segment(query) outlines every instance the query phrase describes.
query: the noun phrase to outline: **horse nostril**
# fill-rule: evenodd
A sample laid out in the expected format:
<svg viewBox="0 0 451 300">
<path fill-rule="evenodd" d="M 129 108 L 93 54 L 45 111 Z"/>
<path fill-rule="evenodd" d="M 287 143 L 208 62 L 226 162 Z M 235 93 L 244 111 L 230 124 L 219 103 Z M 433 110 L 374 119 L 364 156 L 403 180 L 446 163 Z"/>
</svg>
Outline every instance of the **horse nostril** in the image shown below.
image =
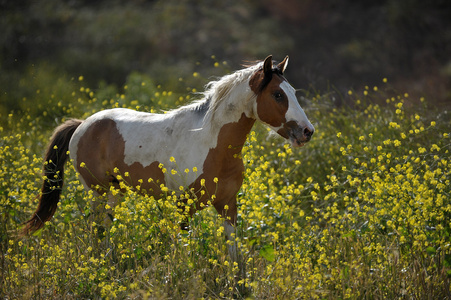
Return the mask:
<svg viewBox="0 0 451 300">
<path fill-rule="evenodd" d="M 310 130 L 306 127 L 304 130 L 304 134 L 308 140 L 309 139 L 310 139 L 313 134 L 313 131 Z"/>
</svg>

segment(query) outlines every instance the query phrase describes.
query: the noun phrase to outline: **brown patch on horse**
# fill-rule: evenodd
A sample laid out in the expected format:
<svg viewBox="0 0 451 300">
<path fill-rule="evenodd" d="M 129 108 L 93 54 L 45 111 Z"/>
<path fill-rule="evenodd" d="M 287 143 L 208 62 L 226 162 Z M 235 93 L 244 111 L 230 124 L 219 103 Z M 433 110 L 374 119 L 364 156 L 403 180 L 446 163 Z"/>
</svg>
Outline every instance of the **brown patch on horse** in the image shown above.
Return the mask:
<svg viewBox="0 0 451 300">
<path fill-rule="evenodd" d="M 239 121 L 227 124 L 222 127 L 218 135 L 216 147 L 210 150 L 203 165 L 203 173 L 190 186 L 196 193 L 198 200 L 196 209 L 201 210 L 201 203 L 206 204 L 210 200 L 212 195 L 215 195 L 215 199 L 211 203 L 221 215 L 229 220 L 232 224 L 236 223 L 237 212 L 236 201 L 236 195 L 240 188 L 244 177 L 244 165 L 241 156 L 242 148 L 253 125 L 256 120 L 246 117 L 244 112 Z M 205 186 L 200 184 L 205 179 Z M 191 210 L 190 215 L 194 214 L 195 210 Z M 227 211 L 225 208 L 226 204 L 228 207 Z M 202 191 L 206 192 L 202 196 Z M 214 181 L 217 177 L 217 182 Z"/>
<path fill-rule="evenodd" d="M 75 131 L 82 122 L 82 120 L 70 119 L 55 129 L 45 155 L 44 160 L 44 174 L 46 178 L 43 183 L 39 197 L 39 202 L 38 207 L 30 220 L 25 223 L 25 227 L 21 230 L 23 235 L 31 233 L 43 227 L 46 221 L 50 220 L 56 211 L 63 185 L 64 175 L 64 166 L 68 157 L 68 148 L 71 137 Z"/>
<path fill-rule="evenodd" d="M 124 162 L 125 158 L 125 141 L 117 128 L 116 122 L 110 119 L 104 119 L 98 121 L 91 125 L 80 139 L 78 144 L 77 159 L 78 164 L 77 169 L 87 186 L 92 188 L 100 194 L 107 192 L 112 183 L 118 189 L 120 181 L 124 181 L 128 186 L 135 187 L 139 185 L 142 191 L 159 198 L 161 191 L 160 185 L 165 184 L 163 171 L 159 168 L 159 162 L 156 161 L 145 167 L 139 162 L 128 165 Z M 113 172 L 117 166 L 119 173 Z M 80 167 L 81 162 L 85 164 L 85 167 Z M 152 177 L 151 183 L 147 180 Z M 125 176 L 127 171 L 130 176 Z M 140 178 L 143 182 L 139 183 Z"/>
</svg>

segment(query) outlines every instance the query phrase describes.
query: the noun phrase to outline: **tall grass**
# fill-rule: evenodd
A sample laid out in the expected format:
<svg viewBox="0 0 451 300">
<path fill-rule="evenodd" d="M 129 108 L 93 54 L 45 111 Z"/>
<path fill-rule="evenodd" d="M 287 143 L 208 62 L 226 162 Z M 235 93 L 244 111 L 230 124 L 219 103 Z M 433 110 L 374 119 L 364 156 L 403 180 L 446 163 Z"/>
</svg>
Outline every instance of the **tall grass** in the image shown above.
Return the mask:
<svg viewBox="0 0 451 300">
<path fill-rule="evenodd" d="M 306 91 L 300 102 L 317 129 L 312 141 L 300 150 L 292 149 L 281 139 L 268 134 L 265 127 L 258 124 L 250 134 L 242 154 L 246 166 L 245 181 L 239 194 L 239 219 L 237 227 L 237 242 L 246 274 L 244 278 L 237 277 L 238 265 L 229 258 L 221 219 L 211 207 L 191 218 L 189 231 L 179 230 L 180 216 L 170 190 L 164 199 L 155 199 L 128 189 L 114 209 L 114 219 L 105 232 L 99 232 L 97 226 L 88 220 L 93 202 L 102 201 L 83 189 L 72 166 L 68 164 L 65 173 L 66 182 L 57 213 L 45 227 L 31 237 L 17 238 L 16 232 L 37 206 L 36 198 L 42 179 L 42 163 L 41 154 L 50 136 L 51 126 L 39 122 L 32 110 L 3 116 L 0 145 L 0 271 L 1 277 L 0 296 L 7 299 L 26 298 L 107 298 L 155 299 L 239 298 L 238 285 L 246 286 L 250 297 L 270 299 L 380 299 L 384 298 L 427 299 L 450 298 L 451 257 L 450 248 L 451 197 L 450 192 L 450 117 L 443 112 L 434 111 L 425 99 L 410 99 L 408 94 L 393 93 L 385 79 L 381 87 L 363 88 L 361 92 L 350 91 L 347 95 Z M 191 100 L 154 84 L 151 79 L 134 73 L 120 93 L 108 86 L 94 92 L 83 86 L 83 77 L 73 81 L 79 85 L 58 110 L 67 113 L 58 122 L 68 117 L 84 117 L 101 109 L 120 106 L 155 112 Z M 336 105 L 335 97 L 343 97 L 345 105 Z"/>
</svg>

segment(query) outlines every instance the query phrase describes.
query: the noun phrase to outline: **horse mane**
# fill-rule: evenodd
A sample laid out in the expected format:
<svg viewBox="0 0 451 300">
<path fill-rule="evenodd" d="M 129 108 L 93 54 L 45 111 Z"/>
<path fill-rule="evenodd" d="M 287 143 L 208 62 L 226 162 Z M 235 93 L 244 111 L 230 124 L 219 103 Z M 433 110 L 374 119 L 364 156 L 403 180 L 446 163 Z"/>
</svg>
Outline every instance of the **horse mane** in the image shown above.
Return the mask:
<svg viewBox="0 0 451 300">
<path fill-rule="evenodd" d="M 177 114 L 183 111 L 189 111 L 198 112 L 203 115 L 203 123 L 201 128 L 192 129 L 197 131 L 208 124 L 215 126 L 215 116 L 221 106 L 228 103 L 233 105 L 244 104 L 254 96 L 248 84 L 250 78 L 261 67 L 263 62 L 260 61 L 252 65 L 249 65 L 244 68 L 209 82 L 205 86 L 204 92 L 196 93 L 201 96 L 199 100 L 195 100 L 189 104 L 173 110 L 168 111 L 165 113 Z M 242 99 L 241 103 L 232 103 L 233 99 Z"/>
<path fill-rule="evenodd" d="M 222 77 L 217 80 L 209 82 L 205 87 L 205 91 L 201 94 L 205 97 L 197 103 L 200 106 L 207 104 L 209 105 L 204 118 L 204 123 L 213 123 L 216 114 L 223 103 L 228 103 L 235 98 L 240 97 L 242 98 L 244 102 L 250 99 L 254 94 L 250 89 L 248 83 L 251 76 L 261 67 L 262 63 L 258 63 Z"/>
</svg>

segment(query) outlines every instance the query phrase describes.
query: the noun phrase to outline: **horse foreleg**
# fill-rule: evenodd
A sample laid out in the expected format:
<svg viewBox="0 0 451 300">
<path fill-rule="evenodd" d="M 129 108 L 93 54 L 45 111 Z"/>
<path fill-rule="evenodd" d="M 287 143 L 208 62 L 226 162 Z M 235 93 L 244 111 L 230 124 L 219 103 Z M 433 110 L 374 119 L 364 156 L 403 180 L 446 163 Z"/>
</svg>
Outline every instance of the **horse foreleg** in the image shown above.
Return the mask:
<svg viewBox="0 0 451 300">
<path fill-rule="evenodd" d="M 227 240 L 228 253 L 234 264 L 238 266 L 238 271 L 235 275 L 235 282 L 238 290 L 242 297 L 243 296 L 250 294 L 250 290 L 246 288 L 245 280 L 246 278 L 245 263 L 242 255 L 240 251 L 236 237 L 236 227 L 230 223 L 227 219 L 223 224 L 228 241 Z"/>
<path fill-rule="evenodd" d="M 223 224 L 228 241 L 227 243 L 228 251 L 229 255 L 233 262 L 237 262 L 237 264 L 239 259 L 238 254 L 238 250 L 236 238 L 236 227 L 231 224 L 227 219 Z"/>
<path fill-rule="evenodd" d="M 232 260 L 240 265 L 240 257 L 237 244 L 236 237 L 236 227 L 235 227 L 237 220 L 237 212 L 236 197 L 227 202 L 228 204 L 219 201 L 215 203 L 215 207 L 219 214 L 223 216 L 225 220 L 223 224 L 226 235 L 228 240 L 227 243 L 229 255 Z"/>
</svg>

